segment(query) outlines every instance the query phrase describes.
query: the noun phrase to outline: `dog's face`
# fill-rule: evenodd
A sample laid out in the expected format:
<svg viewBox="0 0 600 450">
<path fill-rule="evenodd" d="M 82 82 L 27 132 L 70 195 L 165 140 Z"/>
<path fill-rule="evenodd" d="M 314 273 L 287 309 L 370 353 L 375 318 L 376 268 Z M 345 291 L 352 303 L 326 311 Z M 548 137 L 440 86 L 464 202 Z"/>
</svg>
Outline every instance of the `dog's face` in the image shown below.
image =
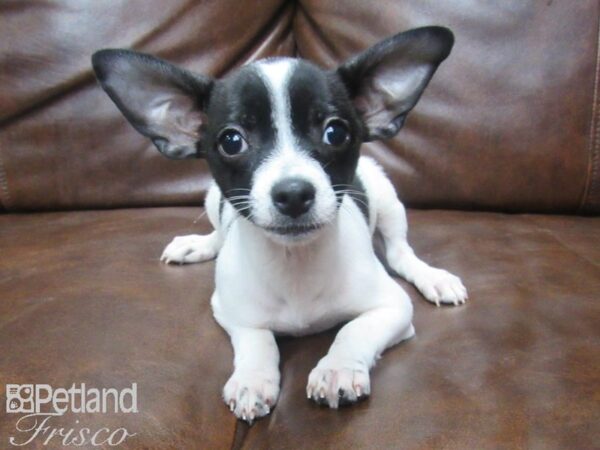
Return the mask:
<svg viewBox="0 0 600 450">
<path fill-rule="evenodd" d="M 151 139 L 162 153 L 171 158 L 205 157 L 222 194 L 241 214 L 279 242 L 286 243 L 304 242 L 333 220 L 343 197 L 353 185 L 360 145 L 367 140 L 392 137 L 399 131 L 407 114 L 415 105 L 439 64 L 449 54 L 454 38 L 449 30 L 438 27 L 427 27 L 402 33 L 381 42 L 332 71 L 323 70 L 303 60 L 284 58 L 267 59 L 244 66 L 224 79 L 217 80 L 190 73 L 151 56 L 124 50 L 103 50 L 93 55 L 93 65 L 102 86 L 136 129 Z"/>
<path fill-rule="evenodd" d="M 227 78 L 214 85 L 207 111 L 208 121 L 201 149 L 221 190 L 238 211 L 273 237 L 281 241 L 301 241 L 335 218 L 339 202 L 353 180 L 361 144 L 363 140 L 364 128 L 343 86 L 336 77 L 304 61 L 284 58 L 268 60 L 246 66 Z"/>
</svg>

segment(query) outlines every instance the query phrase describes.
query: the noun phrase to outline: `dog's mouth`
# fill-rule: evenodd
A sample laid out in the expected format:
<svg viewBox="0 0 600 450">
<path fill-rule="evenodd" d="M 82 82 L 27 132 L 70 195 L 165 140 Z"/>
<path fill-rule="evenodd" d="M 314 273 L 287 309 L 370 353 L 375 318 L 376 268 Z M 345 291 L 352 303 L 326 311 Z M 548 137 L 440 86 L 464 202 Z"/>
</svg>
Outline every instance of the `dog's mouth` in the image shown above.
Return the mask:
<svg viewBox="0 0 600 450">
<path fill-rule="evenodd" d="M 312 223 L 308 224 L 298 224 L 282 226 L 268 226 L 262 227 L 267 231 L 276 235 L 286 237 L 300 237 L 308 235 L 324 227 L 324 223 Z"/>
</svg>

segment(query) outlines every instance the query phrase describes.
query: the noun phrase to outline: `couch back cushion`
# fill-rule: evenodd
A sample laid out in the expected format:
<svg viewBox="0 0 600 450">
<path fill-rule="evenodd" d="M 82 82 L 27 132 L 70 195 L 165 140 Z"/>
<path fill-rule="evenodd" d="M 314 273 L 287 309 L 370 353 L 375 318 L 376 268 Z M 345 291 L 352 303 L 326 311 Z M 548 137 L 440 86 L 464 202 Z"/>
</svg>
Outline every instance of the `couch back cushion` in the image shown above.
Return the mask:
<svg viewBox="0 0 600 450">
<path fill-rule="evenodd" d="M 260 7 L 243 7 L 239 1 L 200 2 L 193 0 L 133 0 L 99 1 L 63 0 L 51 3 L 11 1 L 0 3 L 0 156 L 2 167 L 1 199 L 7 210 L 105 208 L 129 206 L 200 204 L 209 182 L 209 176 L 203 161 L 170 161 L 161 156 L 152 144 L 133 129 L 97 84 L 91 69 L 90 55 L 99 48 L 114 47 L 133 48 L 160 56 L 192 70 L 218 76 L 249 60 L 274 55 L 289 55 L 294 53 L 291 24 L 294 7 L 278 0 L 260 1 Z"/>
<path fill-rule="evenodd" d="M 0 3 L 0 201 L 7 210 L 94 208 L 157 205 L 200 204 L 210 179 L 203 161 L 167 161 L 128 124 L 93 79 L 89 58 L 98 47 L 127 47 L 155 54 L 196 71 L 218 76 L 250 60 L 273 55 L 299 55 L 329 68 L 387 35 L 413 27 L 432 24 L 448 25 L 456 34 L 456 45 L 448 60 L 443 63 L 400 134 L 393 140 L 366 145 L 363 150 L 381 162 L 408 206 L 570 213 L 600 211 L 600 107 L 598 99 L 598 2 L 591 0 L 572 2 L 547 2 L 516 0 L 481 2 L 424 0 L 417 2 L 386 0 L 375 3 L 352 0 L 263 1 L 258 4 L 228 0 L 218 2 L 135 0 L 104 2 L 66 0 L 52 3 L 9 1 Z"/>
</svg>

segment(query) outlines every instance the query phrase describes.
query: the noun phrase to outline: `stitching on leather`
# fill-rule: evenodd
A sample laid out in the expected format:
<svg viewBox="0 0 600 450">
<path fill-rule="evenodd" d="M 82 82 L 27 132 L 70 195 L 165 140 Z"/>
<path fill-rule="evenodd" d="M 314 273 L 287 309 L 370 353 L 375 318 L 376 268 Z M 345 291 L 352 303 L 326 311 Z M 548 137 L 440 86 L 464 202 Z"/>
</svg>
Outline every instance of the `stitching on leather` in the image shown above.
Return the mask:
<svg viewBox="0 0 600 450">
<path fill-rule="evenodd" d="M 590 168 L 586 188 L 580 206 L 580 210 L 591 212 L 596 211 L 600 209 L 600 120 L 599 107 L 600 100 L 599 96 L 600 82 L 600 19 L 598 23 L 596 54 L 596 64 L 593 95 L 592 102 L 592 115 L 590 127 L 590 141 L 589 148 L 590 160 L 589 164 Z"/>
<path fill-rule="evenodd" d="M 332 61 L 337 61 L 340 59 L 340 55 L 336 55 L 333 44 L 331 42 L 326 36 L 322 29 L 309 12 L 308 8 L 303 5 L 302 2 L 297 2 L 297 12 L 293 22 L 297 21 L 299 16 L 303 15 L 310 29 L 310 31 L 315 33 L 319 41 L 322 50 L 323 50 L 327 53 L 327 57 Z M 296 50 L 296 56 L 301 57 L 306 57 L 301 52 L 301 50 L 298 46 L 296 37 L 295 36 Z"/>
<path fill-rule="evenodd" d="M 229 72 L 239 65 L 240 62 L 244 63 L 249 61 L 254 52 L 258 49 L 268 40 L 268 36 L 277 28 L 279 21 L 287 15 L 289 15 L 289 20 L 286 27 L 282 32 L 282 35 L 289 33 L 294 41 L 295 46 L 295 39 L 293 35 L 293 23 L 296 12 L 296 6 L 288 2 L 282 2 L 281 5 L 267 22 L 252 39 L 230 58 L 224 65 L 217 68 L 212 75 L 217 77 L 221 77 Z M 289 7 L 293 8 L 288 13 Z M 284 55 L 287 56 L 294 56 L 292 55 Z"/>
<path fill-rule="evenodd" d="M 539 223 L 539 218 L 534 216 L 528 215 L 526 218 L 526 222 L 532 225 L 536 230 L 542 234 L 549 236 L 559 245 L 564 249 L 597 268 L 600 269 L 600 263 L 594 260 L 589 256 L 582 253 L 567 242 L 562 239 L 561 235 L 550 228 Z M 585 218 L 580 220 L 586 220 Z"/>
<path fill-rule="evenodd" d="M 11 202 L 6 173 L 3 162 L 2 157 L 2 153 L 0 150 L 0 203 L 7 211 Z"/>
</svg>

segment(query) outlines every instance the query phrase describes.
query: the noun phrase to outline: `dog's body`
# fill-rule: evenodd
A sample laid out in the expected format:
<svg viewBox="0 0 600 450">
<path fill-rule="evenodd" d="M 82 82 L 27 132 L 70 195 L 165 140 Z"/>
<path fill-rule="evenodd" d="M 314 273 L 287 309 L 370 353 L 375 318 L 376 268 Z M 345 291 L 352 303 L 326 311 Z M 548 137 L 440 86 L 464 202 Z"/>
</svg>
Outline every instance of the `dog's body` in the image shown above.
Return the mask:
<svg viewBox="0 0 600 450">
<path fill-rule="evenodd" d="M 261 230 L 244 220 L 235 220 L 239 217 L 233 207 L 226 203 L 220 218 L 219 209 L 221 194 L 217 186 L 213 184 L 207 200 L 208 215 L 216 231 L 208 236 L 187 236 L 178 238 L 164 250 L 163 259 L 170 262 L 197 262 L 213 258 L 219 252 L 216 271 L 216 291 L 212 301 L 216 319 L 227 329 L 238 326 L 270 330 L 276 333 L 298 335 L 318 332 L 355 317 L 380 305 L 403 303 L 407 322 L 405 328 L 409 328 L 412 308 L 405 293 L 386 272 L 374 253 L 370 238 L 375 222 L 369 224 L 358 206 L 351 197 L 345 195 L 338 217 L 330 224 L 309 244 L 287 248 L 271 240 Z M 361 178 L 371 178 L 370 182 L 382 182 L 372 178 L 382 173 L 372 160 L 365 158 L 359 164 L 359 173 L 366 172 Z M 375 202 L 371 201 L 370 211 L 376 212 Z"/>
<path fill-rule="evenodd" d="M 385 348 L 414 335 L 411 300 L 385 270 L 373 251 L 372 234 L 378 230 L 384 238 L 388 266 L 417 287 L 430 302 L 461 305 L 466 299 L 466 291 L 460 280 L 444 270 L 432 268 L 417 258 L 408 244 L 406 214 L 391 184 L 373 160 L 359 157 L 359 146 L 365 140 L 392 137 L 400 128 L 408 111 L 413 108 L 436 68 L 449 52 L 453 36 L 445 29 L 433 27 L 406 32 L 381 43 L 332 72 L 326 72 L 306 62 L 287 58 L 269 59 L 245 66 L 221 82 L 184 72 L 151 57 L 124 51 L 101 51 L 94 58 L 94 67 L 104 88 L 136 128 L 154 141 L 160 151 L 172 157 L 205 156 L 216 180 L 206 199 L 207 214 L 215 230 L 209 235 L 176 237 L 161 256 L 165 262 L 192 263 L 216 258 L 216 288 L 211 301 L 216 319 L 231 337 L 235 355 L 235 371 L 224 387 L 223 398 L 237 417 L 250 421 L 269 413 L 279 394 L 279 355 L 274 337 L 276 333 L 298 335 L 320 331 L 345 321 L 328 353 L 311 372 L 307 387 L 308 397 L 334 408 L 370 394 L 369 371 Z M 131 83 L 139 82 L 142 89 L 131 91 Z"/>
</svg>

